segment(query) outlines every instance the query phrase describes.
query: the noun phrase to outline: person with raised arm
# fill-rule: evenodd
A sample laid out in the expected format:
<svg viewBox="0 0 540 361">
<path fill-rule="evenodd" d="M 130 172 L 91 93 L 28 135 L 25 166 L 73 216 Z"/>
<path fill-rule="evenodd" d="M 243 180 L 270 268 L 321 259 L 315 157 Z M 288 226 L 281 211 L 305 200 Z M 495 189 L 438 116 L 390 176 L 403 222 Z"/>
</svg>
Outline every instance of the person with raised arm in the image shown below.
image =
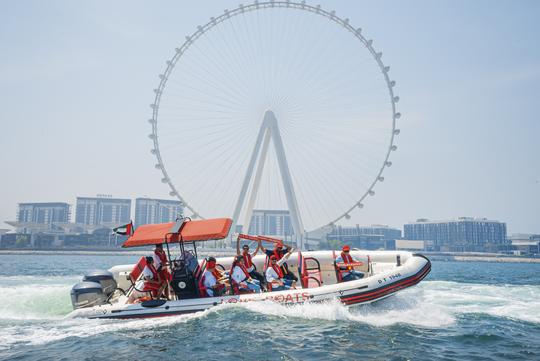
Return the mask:
<svg viewBox="0 0 540 361">
<path fill-rule="evenodd" d="M 270 259 L 272 255 L 276 257 L 276 263 L 284 258 L 285 254 L 290 254 L 293 250 L 291 246 L 285 245 L 280 241 L 275 244 L 274 250 L 269 250 L 264 247 L 260 241 L 260 247 L 263 252 L 267 255 Z M 280 265 L 281 270 L 284 278 L 296 282 L 299 280 L 289 269 L 287 264 L 284 260 Z M 287 252 L 283 250 L 284 246 Z M 271 265 L 269 263 L 268 267 Z"/>
<path fill-rule="evenodd" d="M 282 266 L 286 260 L 292 252 L 292 248 L 288 253 L 283 256 L 279 261 L 275 255 L 270 255 L 270 263 L 267 269 L 265 274 L 268 287 L 270 291 L 277 291 L 286 290 L 291 288 L 296 289 L 296 281 L 286 278 L 282 270 Z"/>
<path fill-rule="evenodd" d="M 258 251 L 255 251 L 252 255 L 249 249 L 249 245 L 246 244 L 242 246 L 242 253 L 240 254 L 243 258 L 243 263 L 249 274 L 252 279 L 259 281 L 260 286 L 264 288 L 266 283 L 263 275 L 257 271 L 253 262 L 252 259 Z"/>
</svg>

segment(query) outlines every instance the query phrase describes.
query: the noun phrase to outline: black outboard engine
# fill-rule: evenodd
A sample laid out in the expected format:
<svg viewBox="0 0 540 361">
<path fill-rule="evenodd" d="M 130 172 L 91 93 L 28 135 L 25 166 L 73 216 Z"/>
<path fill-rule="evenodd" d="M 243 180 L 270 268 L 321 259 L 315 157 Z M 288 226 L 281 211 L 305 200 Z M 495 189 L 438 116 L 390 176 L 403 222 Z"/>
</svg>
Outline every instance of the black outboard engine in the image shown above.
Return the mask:
<svg viewBox="0 0 540 361">
<path fill-rule="evenodd" d="M 104 294 L 108 297 L 114 292 L 117 287 L 117 284 L 111 272 L 103 270 L 94 270 L 86 274 L 83 278 L 83 282 L 96 282 L 101 284 L 103 294 Z"/>
<path fill-rule="evenodd" d="M 97 305 L 105 304 L 107 297 L 103 292 L 101 284 L 96 282 L 82 282 L 77 284 L 72 288 L 71 293 L 72 304 L 74 309 L 96 306 Z"/>
<path fill-rule="evenodd" d="M 180 267 L 176 268 L 173 273 L 173 278 L 171 282 L 171 285 L 175 293 L 179 299 L 189 299 L 198 297 L 197 291 L 197 287 L 194 275 L 186 268 L 184 264 L 181 264 Z"/>
</svg>

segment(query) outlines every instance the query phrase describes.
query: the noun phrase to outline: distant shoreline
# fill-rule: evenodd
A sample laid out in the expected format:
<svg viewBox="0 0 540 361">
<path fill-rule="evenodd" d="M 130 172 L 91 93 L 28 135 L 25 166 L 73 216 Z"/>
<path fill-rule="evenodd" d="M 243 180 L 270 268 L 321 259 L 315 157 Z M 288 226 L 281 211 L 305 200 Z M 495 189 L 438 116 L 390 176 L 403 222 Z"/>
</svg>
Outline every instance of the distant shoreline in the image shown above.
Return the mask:
<svg viewBox="0 0 540 361">
<path fill-rule="evenodd" d="M 0 249 L 0 255 L 93 255 L 126 256 L 147 255 L 150 249 L 129 250 L 123 249 Z M 424 252 L 423 254 L 433 261 L 479 262 L 514 263 L 540 263 L 540 258 L 536 258 L 509 256 L 504 256 L 493 254 L 488 254 L 448 253 L 436 253 Z M 235 250 L 220 249 L 216 250 L 212 249 L 198 249 L 198 253 L 203 256 L 213 255 L 218 257 L 227 256 L 235 255 Z"/>
</svg>

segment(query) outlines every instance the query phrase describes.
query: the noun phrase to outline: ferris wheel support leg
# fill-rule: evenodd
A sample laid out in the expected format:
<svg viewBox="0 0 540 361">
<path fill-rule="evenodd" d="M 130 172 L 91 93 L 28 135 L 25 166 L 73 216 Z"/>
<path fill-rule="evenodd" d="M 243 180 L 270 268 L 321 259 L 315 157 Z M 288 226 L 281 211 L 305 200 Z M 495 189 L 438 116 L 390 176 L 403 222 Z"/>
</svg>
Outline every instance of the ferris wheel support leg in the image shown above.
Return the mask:
<svg viewBox="0 0 540 361">
<path fill-rule="evenodd" d="M 273 140 L 277 158 L 282 180 L 283 185 L 292 223 L 298 249 L 302 247 L 302 240 L 304 231 L 297 202 L 291 177 L 283 145 L 281 136 L 279 131 L 278 124 L 273 112 L 267 111 L 265 115 L 265 121 L 268 121 L 268 125 L 272 130 L 271 134 Z"/>
<path fill-rule="evenodd" d="M 266 133 L 266 129 L 263 125 L 260 129 L 257 138 L 253 151 L 246 173 L 238 199 L 235 208 L 233 215 L 233 222 L 231 227 L 230 238 L 230 243 L 232 246 L 232 241 L 233 235 L 236 231 L 236 226 L 240 212 L 244 203 L 245 198 L 246 194 L 252 175 L 255 164 L 260 150 L 263 137 Z M 243 225 L 244 228 L 247 225 Z"/>
<path fill-rule="evenodd" d="M 265 130 L 264 136 L 261 153 L 260 152 L 259 162 L 258 162 L 252 189 L 248 201 L 243 225 L 244 225 L 243 232 L 248 232 L 253 212 L 254 205 L 260 184 L 262 173 L 267 156 L 268 148 L 270 142 L 271 134 L 271 129 L 265 127 L 266 131 Z"/>
<path fill-rule="evenodd" d="M 267 111 L 264 117 L 247 170 L 235 209 L 233 216 L 233 221 L 231 239 L 232 243 L 232 233 L 234 233 L 240 212 L 244 203 L 247 191 L 252 177 L 255 164 L 258 158 L 258 164 L 253 184 L 247 205 L 245 219 L 243 227 L 249 228 L 255 200 L 257 195 L 264 166 L 267 155 L 270 138 L 272 138 L 275 149 L 283 186 L 291 219 L 297 247 L 301 248 L 303 243 L 302 241 L 304 232 L 292 181 L 277 121 L 272 111 Z"/>
</svg>

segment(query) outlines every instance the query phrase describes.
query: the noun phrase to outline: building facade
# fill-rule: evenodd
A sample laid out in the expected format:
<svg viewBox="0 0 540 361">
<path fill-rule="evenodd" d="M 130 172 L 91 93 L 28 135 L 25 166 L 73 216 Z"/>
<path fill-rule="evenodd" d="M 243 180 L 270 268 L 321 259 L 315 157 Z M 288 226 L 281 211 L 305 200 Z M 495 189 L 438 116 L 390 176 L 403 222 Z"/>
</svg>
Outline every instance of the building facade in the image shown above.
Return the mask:
<svg viewBox="0 0 540 361">
<path fill-rule="evenodd" d="M 326 239 L 329 241 L 336 240 L 355 248 L 368 249 L 372 250 L 377 249 L 395 249 L 395 241 L 401 238 L 401 230 L 384 225 L 361 226 L 357 225 L 353 227 L 339 226 L 334 226 L 332 232 L 327 235 Z"/>
<path fill-rule="evenodd" d="M 404 225 L 404 238 L 410 240 L 419 240 L 432 241 L 434 250 L 436 251 L 457 252 L 495 252 L 503 249 L 508 245 L 507 236 L 506 224 L 502 222 L 489 220 L 482 218 L 461 217 L 455 220 L 431 221 L 424 219 L 420 219 L 415 222 Z"/>
<path fill-rule="evenodd" d="M 87 225 L 100 225 L 109 226 L 130 223 L 131 207 L 131 199 L 121 199 L 109 197 L 77 197 L 76 206 L 76 223 Z"/>
<path fill-rule="evenodd" d="M 70 218 L 70 206 L 68 203 L 54 202 L 48 203 L 18 203 L 17 222 L 22 223 L 29 223 L 46 224 L 50 225 L 56 222 L 63 223 L 69 222 Z"/>
<path fill-rule="evenodd" d="M 135 202 L 135 225 L 137 226 L 147 224 L 152 224 L 173 222 L 183 214 L 183 207 L 181 202 L 176 200 L 168 200 L 144 198 L 137 198 Z"/>
<path fill-rule="evenodd" d="M 289 211 L 287 210 L 253 210 L 248 233 L 256 235 L 277 236 L 283 237 L 290 236 L 293 234 Z"/>
</svg>

